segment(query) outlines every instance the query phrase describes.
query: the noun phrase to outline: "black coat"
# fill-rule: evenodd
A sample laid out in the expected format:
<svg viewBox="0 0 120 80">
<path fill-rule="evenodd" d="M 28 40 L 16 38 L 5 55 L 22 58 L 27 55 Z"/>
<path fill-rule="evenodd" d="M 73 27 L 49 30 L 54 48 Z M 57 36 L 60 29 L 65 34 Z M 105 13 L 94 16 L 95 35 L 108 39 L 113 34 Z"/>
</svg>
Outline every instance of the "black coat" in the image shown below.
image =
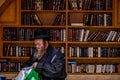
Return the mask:
<svg viewBox="0 0 120 80">
<path fill-rule="evenodd" d="M 22 65 L 22 67 L 26 67 L 31 66 L 36 60 L 38 63 L 36 67 L 35 70 L 38 71 L 39 75 L 40 76 L 41 76 L 43 80 L 65 80 L 66 76 L 65 67 L 65 61 L 64 54 L 59 51 L 51 46 L 50 44 L 47 50 L 47 53 L 39 60 L 32 59 L 34 58 L 32 57 L 26 62 Z"/>
</svg>

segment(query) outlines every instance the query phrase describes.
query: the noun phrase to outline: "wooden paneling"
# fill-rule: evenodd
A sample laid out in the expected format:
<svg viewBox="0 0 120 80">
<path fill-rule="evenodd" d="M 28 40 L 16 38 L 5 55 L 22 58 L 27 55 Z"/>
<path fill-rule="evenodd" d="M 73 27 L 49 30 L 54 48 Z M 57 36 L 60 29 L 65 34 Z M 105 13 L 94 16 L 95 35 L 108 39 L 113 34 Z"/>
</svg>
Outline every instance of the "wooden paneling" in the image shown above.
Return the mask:
<svg viewBox="0 0 120 80">
<path fill-rule="evenodd" d="M 6 0 L 0 0 L 0 7 L 3 5 Z"/>
<path fill-rule="evenodd" d="M 116 8 L 116 16 L 115 16 L 117 20 L 117 25 L 119 25 L 120 23 L 120 0 L 117 0 L 117 4 L 115 8 Z"/>
<path fill-rule="evenodd" d="M 21 8 L 20 1 L 21 0 L 14 0 L 6 7 L 8 8 L 5 8 L 0 16 L 0 25 L 10 25 L 11 28 L 11 24 L 15 24 L 13 25 L 19 24 L 17 25 L 21 26 L 20 22 L 21 20 L 21 12 L 25 12 L 23 11 L 21 11 L 20 6 Z M 66 79 L 67 80 L 120 80 L 120 75 L 119 73 L 117 74 L 107 74 L 109 75 L 104 74 L 100 74 L 100 75 L 95 74 L 89 75 L 91 74 L 84 74 L 86 75 L 82 74 L 78 75 L 77 74 L 73 75 L 68 75 Z M 120 23 L 120 0 L 113 0 L 113 11 L 111 13 L 113 14 L 112 19 L 113 23 L 112 21 L 113 24 L 112 27 L 114 27 L 114 24 L 118 26 Z M 44 24 L 49 25 L 53 25 L 50 23 L 53 23 L 53 19 L 55 19 L 55 15 L 56 17 L 57 13 L 50 13 L 42 12 L 42 11 L 40 12 L 38 11 L 39 16 L 41 19 L 43 23 Z M 75 15 L 74 11 L 72 12 L 71 10 L 71 15 L 70 19 L 71 18 L 70 22 L 83 22 L 82 19 L 81 14 L 83 12 L 77 13 Z M 13 79 L 17 74 L 13 72 L 8 72 L 8 75 L 6 71 L 4 75 L 8 78 L 6 79 Z M 0 43 L 1 41 L 0 46 L 2 52 L 3 45 L 2 47 L 3 43 L 1 38 Z M 107 42 L 109 43 L 104 43 L 103 41 L 102 45 L 107 46 L 109 46 L 107 45 L 111 43 Z M 67 13 L 66 18 L 68 19 L 68 10 L 66 9 L 65 13 Z M 67 44 L 71 44 L 66 41 L 66 47 L 67 49 L 69 45 Z M 92 44 L 96 46 L 96 44 L 99 45 L 102 43 L 98 44 L 100 43 L 98 42 Z M 3 35 L 3 32 L 0 32 L 0 37 L 4 36 Z M 66 33 L 67 34 L 68 29 L 68 25 L 67 23 L 66 30 L 67 28 Z M 108 28 L 106 27 L 102 26 L 105 28 L 101 28 L 104 30 Z M 1 26 L 0 27 L 0 31 L 2 31 L 3 30 Z M 109 62 L 117 63 L 113 61 L 115 60 L 113 60 L 112 62 L 112 60 Z M 116 45 L 115 46 L 117 45 L 113 42 L 112 44 Z M 88 62 L 90 61 L 86 59 L 87 63 Z M 91 30 L 95 29 L 93 28 L 95 27 L 91 28 Z M 93 62 L 93 59 L 91 59 L 91 62 Z M 68 20 L 67 19 L 66 21 L 68 24 Z M 83 46 L 85 43 L 86 42 L 83 42 Z M 66 61 L 67 62 L 68 57 L 65 58 L 67 58 Z M 68 53 L 67 51 L 66 49 L 66 53 Z M 103 61 L 107 61 L 109 60 L 105 60 Z M 97 29 L 100 28 L 99 26 Z M 79 44 L 82 45 L 80 42 Z M 66 3 L 67 5 L 69 4 L 67 3 Z M 65 7 L 68 8 L 68 6 Z M 119 43 L 116 44 L 119 45 Z M 98 12 L 100 11 L 95 11 Z M 77 42 L 75 43 L 78 44 Z M 106 10 L 105 12 L 107 12 Z M 1 51 L 0 53 L 2 53 Z M 79 58 L 78 60 L 80 60 Z M 100 61 L 99 59 L 98 61 Z M 86 12 L 87 14 L 87 11 Z M 67 67 L 66 68 L 67 70 Z"/>
<path fill-rule="evenodd" d="M 3 9 L 2 8 L 2 13 L 0 15 L 0 23 L 3 24 L 18 24 L 19 22 L 19 0 L 17 1 L 18 0 L 14 0 L 10 2 L 8 6 L 7 4 L 7 8 Z"/>
</svg>

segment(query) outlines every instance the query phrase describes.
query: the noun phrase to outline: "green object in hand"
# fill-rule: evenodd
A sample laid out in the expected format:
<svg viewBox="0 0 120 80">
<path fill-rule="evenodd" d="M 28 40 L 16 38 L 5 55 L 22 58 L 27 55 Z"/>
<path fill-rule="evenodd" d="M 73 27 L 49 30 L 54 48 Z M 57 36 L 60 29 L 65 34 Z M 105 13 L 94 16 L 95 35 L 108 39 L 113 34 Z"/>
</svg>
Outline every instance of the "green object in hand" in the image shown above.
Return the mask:
<svg viewBox="0 0 120 80">
<path fill-rule="evenodd" d="M 38 80 L 39 76 L 38 77 L 38 72 L 33 68 L 31 68 L 30 72 L 25 74 L 24 80 Z"/>
</svg>

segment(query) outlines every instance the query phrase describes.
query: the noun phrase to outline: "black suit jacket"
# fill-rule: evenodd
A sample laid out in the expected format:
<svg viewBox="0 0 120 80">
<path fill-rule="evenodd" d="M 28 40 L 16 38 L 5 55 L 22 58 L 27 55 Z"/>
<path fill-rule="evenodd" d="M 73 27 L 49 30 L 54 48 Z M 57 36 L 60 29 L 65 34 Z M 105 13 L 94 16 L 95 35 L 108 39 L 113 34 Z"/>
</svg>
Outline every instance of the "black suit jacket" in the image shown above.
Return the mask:
<svg viewBox="0 0 120 80">
<path fill-rule="evenodd" d="M 36 60 L 38 63 L 35 69 L 39 74 L 40 78 L 41 76 L 43 80 L 64 80 L 65 79 L 67 75 L 65 71 L 65 61 L 64 54 L 59 51 L 51 46 L 50 44 L 47 50 L 47 53 L 39 60 L 37 60 L 32 57 L 26 62 L 22 65 L 22 67 L 26 67 L 31 66 Z"/>
</svg>

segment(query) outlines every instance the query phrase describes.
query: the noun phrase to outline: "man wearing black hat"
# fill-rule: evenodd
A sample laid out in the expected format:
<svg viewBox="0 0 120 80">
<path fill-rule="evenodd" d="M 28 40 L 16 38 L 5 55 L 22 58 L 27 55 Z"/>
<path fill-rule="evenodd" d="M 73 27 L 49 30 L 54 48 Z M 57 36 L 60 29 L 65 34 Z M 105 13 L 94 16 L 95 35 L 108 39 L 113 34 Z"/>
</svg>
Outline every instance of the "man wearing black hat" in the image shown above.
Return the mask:
<svg viewBox="0 0 120 80">
<path fill-rule="evenodd" d="M 22 68 L 30 66 L 33 66 L 35 69 L 39 74 L 39 76 L 42 76 L 42 80 L 65 80 L 66 76 L 65 67 L 65 63 L 64 54 L 60 52 L 60 51 L 55 48 L 52 47 L 49 43 L 49 37 L 47 31 L 44 29 L 38 29 L 34 31 L 34 38 L 31 39 L 34 40 L 34 44 L 35 44 L 36 51 L 30 59 L 22 65 Z"/>
</svg>

